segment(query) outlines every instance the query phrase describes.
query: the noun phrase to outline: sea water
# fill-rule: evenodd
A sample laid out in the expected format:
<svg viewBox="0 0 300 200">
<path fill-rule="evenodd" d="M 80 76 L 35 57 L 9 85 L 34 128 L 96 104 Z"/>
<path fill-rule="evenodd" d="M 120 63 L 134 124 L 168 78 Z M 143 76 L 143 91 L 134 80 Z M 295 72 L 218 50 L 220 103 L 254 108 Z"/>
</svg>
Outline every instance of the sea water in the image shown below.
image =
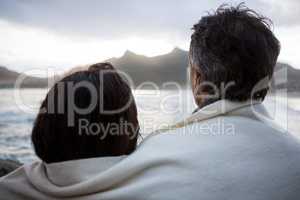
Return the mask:
<svg viewBox="0 0 300 200">
<path fill-rule="evenodd" d="M 47 92 L 47 89 L 23 89 L 19 90 L 9 89 L 0 89 L 0 158 L 17 160 L 21 162 L 26 163 L 37 159 L 33 152 L 32 145 L 30 139 L 30 135 L 34 121 L 40 105 Z M 142 136 L 145 137 L 150 133 L 156 130 L 179 121 L 189 115 L 196 107 L 194 103 L 191 91 L 187 90 L 173 91 L 175 90 L 135 90 L 134 95 L 138 110 L 139 124 L 140 122 Z M 300 134 L 300 126 L 298 122 L 300 118 L 300 98 L 296 97 L 288 97 L 280 95 L 278 96 L 271 96 L 267 98 L 264 104 L 273 116 L 275 121 L 281 126 L 286 129 L 299 138 Z"/>
</svg>

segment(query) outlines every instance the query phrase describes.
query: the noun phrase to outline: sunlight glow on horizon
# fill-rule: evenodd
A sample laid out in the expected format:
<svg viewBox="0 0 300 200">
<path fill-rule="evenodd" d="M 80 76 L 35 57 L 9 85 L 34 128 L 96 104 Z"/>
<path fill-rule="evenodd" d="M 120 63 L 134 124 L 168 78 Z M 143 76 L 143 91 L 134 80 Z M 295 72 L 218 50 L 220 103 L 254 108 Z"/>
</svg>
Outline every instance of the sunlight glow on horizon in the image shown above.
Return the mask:
<svg viewBox="0 0 300 200">
<path fill-rule="evenodd" d="M 30 69 L 53 67 L 63 68 L 63 70 L 67 70 L 77 66 L 98 62 L 114 57 L 121 57 L 127 49 L 138 54 L 148 56 L 154 56 L 166 53 L 172 50 L 175 46 L 162 38 L 155 39 L 135 37 L 130 37 L 117 40 L 103 40 L 95 38 L 83 38 L 62 36 L 39 29 L 21 26 L 0 20 L 0 44 L 1 42 L 0 53 L 1 65 L 7 66 L 9 68 L 21 72 L 25 72 Z"/>
<path fill-rule="evenodd" d="M 106 40 L 95 38 L 83 37 L 70 37 L 66 35 L 60 35 L 40 29 L 20 25 L 0 20 L 0 64 L 18 72 L 25 72 L 34 69 L 42 69 L 53 68 L 62 71 L 67 71 L 74 67 L 103 61 L 109 58 L 122 56 L 127 49 L 139 55 L 152 56 L 160 55 L 170 52 L 175 46 L 187 50 L 189 43 L 189 37 L 185 40 L 178 38 L 168 38 L 167 34 L 157 38 L 147 36 L 143 37 L 133 36 L 125 38 Z M 300 41 L 300 35 L 296 35 L 300 32 L 300 26 L 286 28 L 284 27 L 278 27 L 274 32 L 281 42 L 282 46 L 281 53 L 278 60 L 285 62 L 296 68 L 300 68 L 300 58 L 297 54 L 296 48 Z"/>
</svg>

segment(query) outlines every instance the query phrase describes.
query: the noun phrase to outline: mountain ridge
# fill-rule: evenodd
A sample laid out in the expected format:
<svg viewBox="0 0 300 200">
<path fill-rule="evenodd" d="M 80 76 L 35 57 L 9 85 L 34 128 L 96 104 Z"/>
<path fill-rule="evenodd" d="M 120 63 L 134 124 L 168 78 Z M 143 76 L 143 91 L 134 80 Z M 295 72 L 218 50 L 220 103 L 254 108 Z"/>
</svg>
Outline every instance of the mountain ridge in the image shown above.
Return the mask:
<svg viewBox="0 0 300 200">
<path fill-rule="evenodd" d="M 22 75 L 24 75 L 24 79 L 21 86 L 23 88 L 42 88 L 47 87 L 48 81 L 48 79 L 47 78 L 43 78 L 35 77 L 31 76 L 16 72 L 17 71 L 10 70 L 6 67 L 4 66 L 0 66 L 0 88 L 10 88 L 14 87 L 15 84 L 17 79 Z"/>
<path fill-rule="evenodd" d="M 137 54 L 127 49 L 121 57 L 114 57 L 106 60 L 103 62 L 110 62 L 118 69 L 128 74 L 132 79 L 136 87 L 137 86 L 145 82 L 152 82 L 156 84 L 160 87 L 167 82 L 177 82 L 182 86 L 188 84 L 188 76 L 187 72 L 188 62 L 188 52 L 177 47 L 168 53 L 161 55 L 149 57 L 144 55 Z M 300 71 L 287 64 L 278 62 L 276 66 L 275 70 L 287 68 L 288 82 L 286 85 L 289 91 L 300 91 Z M 21 74 L 17 72 L 10 70 L 4 66 L 0 66 L 0 88 L 7 87 L 13 87 L 16 78 Z M 22 87 L 47 87 L 47 78 L 39 78 L 30 76 L 26 76 L 26 80 Z M 73 68 L 67 73 L 62 76 L 78 71 L 86 69 L 88 65 L 80 67 Z"/>
<path fill-rule="evenodd" d="M 116 68 L 129 74 L 133 79 L 135 83 L 139 84 L 145 81 L 153 82 L 161 86 L 163 83 L 173 81 L 177 82 L 182 85 L 188 82 L 188 77 L 187 71 L 188 63 L 188 51 L 183 50 L 177 47 L 168 53 L 161 55 L 150 57 L 145 56 L 137 54 L 128 50 L 122 56 L 118 58 L 112 58 L 105 61 L 112 63 Z M 278 62 L 275 67 L 274 71 L 277 72 L 282 69 L 286 69 L 287 76 L 289 81 L 275 87 L 279 88 L 283 88 L 287 87 L 289 92 L 300 91 L 300 70 L 295 68 L 288 64 L 280 62 Z M 280 72 L 283 77 L 285 72 Z M 128 59 L 128 54 L 130 54 L 130 59 Z"/>
</svg>

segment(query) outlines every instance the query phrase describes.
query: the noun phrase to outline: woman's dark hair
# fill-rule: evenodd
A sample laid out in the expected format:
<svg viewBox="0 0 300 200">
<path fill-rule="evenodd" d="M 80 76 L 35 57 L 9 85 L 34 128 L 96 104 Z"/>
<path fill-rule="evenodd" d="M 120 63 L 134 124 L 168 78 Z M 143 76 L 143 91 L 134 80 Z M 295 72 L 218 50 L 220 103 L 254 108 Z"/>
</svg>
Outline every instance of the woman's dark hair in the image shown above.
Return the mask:
<svg viewBox="0 0 300 200">
<path fill-rule="evenodd" d="M 268 87 L 253 93 L 253 89 L 256 84 L 265 78 L 271 79 L 273 72 L 280 50 L 280 44 L 274 35 L 271 30 L 271 21 L 248 8 L 243 3 L 235 7 L 224 5 L 220 7 L 213 13 L 203 17 L 193 28 L 194 32 L 191 39 L 189 58 L 191 67 L 195 69 L 199 74 L 201 82 L 209 82 L 220 88 L 222 84 L 235 83 L 227 89 L 224 98 L 235 101 L 243 101 L 251 98 L 263 100 L 267 93 Z M 203 87 L 201 91 L 210 94 L 214 92 L 208 87 Z"/>
<path fill-rule="evenodd" d="M 47 163 L 59 162 L 71 160 L 105 156 L 116 156 L 129 154 L 135 150 L 139 129 L 136 105 L 130 88 L 110 63 L 100 63 L 90 66 L 88 70 L 74 73 L 64 78 L 55 84 L 50 90 L 41 106 L 32 131 L 32 142 L 36 153 L 39 158 Z"/>
</svg>

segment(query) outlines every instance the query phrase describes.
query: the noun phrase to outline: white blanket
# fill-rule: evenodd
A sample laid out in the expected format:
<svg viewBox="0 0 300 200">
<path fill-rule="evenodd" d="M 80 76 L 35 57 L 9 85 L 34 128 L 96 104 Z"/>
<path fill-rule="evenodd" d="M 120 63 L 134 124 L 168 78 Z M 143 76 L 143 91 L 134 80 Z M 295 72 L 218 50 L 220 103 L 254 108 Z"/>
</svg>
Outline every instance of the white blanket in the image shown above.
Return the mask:
<svg viewBox="0 0 300 200">
<path fill-rule="evenodd" d="M 174 125 L 171 130 L 161 131 L 147 138 L 137 149 L 134 153 L 128 156 L 85 159 L 52 164 L 46 164 L 38 161 L 24 166 L 0 180 L 0 199 L 6 200 L 35 199 L 70 199 L 91 200 L 112 199 L 119 200 L 123 199 L 130 200 L 138 199 L 187 200 L 191 199 L 214 200 L 226 199 L 235 200 L 269 200 L 295 200 L 300 199 L 300 143 L 289 134 L 281 131 L 270 123 L 261 115 L 255 115 L 252 107 L 264 114 L 264 109 L 262 105 L 249 106 L 249 102 L 241 104 L 224 101 L 220 101 L 203 108 L 183 122 Z"/>
</svg>

